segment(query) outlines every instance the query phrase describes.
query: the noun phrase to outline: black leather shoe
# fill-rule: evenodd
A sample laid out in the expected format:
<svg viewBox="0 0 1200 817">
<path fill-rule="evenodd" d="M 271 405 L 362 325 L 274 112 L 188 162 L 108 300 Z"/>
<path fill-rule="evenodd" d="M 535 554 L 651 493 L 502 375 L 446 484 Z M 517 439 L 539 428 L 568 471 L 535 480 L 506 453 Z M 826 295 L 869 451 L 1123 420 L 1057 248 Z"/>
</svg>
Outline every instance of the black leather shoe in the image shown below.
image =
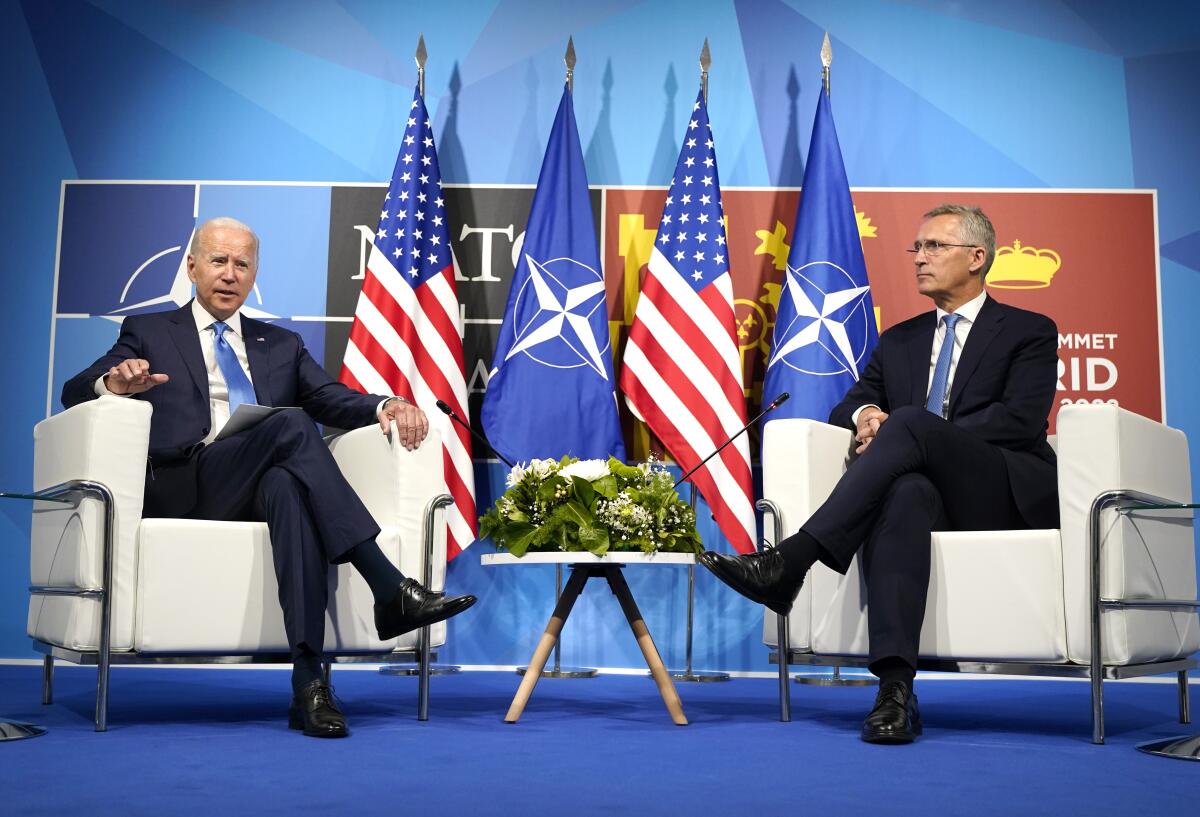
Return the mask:
<svg viewBox="0 0 1200 817">
<path fill-rule="evenodd" d="M 305 736 L 328 738 L 340 738 L 349 736 L 349 732 L 345 718 L 335 702 L 332 692 L 332 688 L 321 679 L 316 679 L 308 683 L 295 693 L 289 711 L 289 729 L 302 730 Z"/>
<path fill-rule="evenodd" d="M 922 735 L 922 726 L 916 697 L 909 686 L 902 682 L 892 681 L 881 685 L 873 709 L 864 722 L 861 735 L 863 741 L 879 744 L 903 744 L 912 742 L 916 736 Z"/>
<path fill-rule="evenodd" d="M 443 621 L 471 607 L 478 600 L 472 594 L 447 598 L 444 594 L 428 591 L 412 578 L 402 581 L 390 603 L 374 605 L 374 618 L 380 640 L 387 640 L 427 625 Z"/>
<path fill-rule="evenodd" d="M 803 583 L 789 578 L 783 556 L 776 549 L 772 548 L 760 552 L 737 556 L 729 556 L 709 551 L 699 555 L 697 560 L 724 582 L 742 595 L 765 606 L 780 615 L 787 615 Z"/>
</svg>

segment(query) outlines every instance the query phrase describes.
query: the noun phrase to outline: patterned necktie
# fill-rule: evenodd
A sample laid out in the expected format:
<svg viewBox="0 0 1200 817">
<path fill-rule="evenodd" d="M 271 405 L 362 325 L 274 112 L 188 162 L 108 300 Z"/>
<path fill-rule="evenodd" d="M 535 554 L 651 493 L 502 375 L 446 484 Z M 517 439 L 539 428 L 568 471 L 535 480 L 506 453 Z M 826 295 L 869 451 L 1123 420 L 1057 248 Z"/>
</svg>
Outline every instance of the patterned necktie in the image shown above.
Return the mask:
<svg viewBox="0 0 1200 817">
<path fill-rule="evenodd" d="M 939 416 L 946 417 L 944 409 L 947 403 L 950 368 L 955 339 L 955 325 L 962 316 L 956 314 L 946 314 L 942 319 L 946 327 L 945 337 L 936 363 L 929 393 L 926 404 L 927 410 Z"/>
<path fill-rule="evenodd" d="M 241 403 L 256 404 L 256 398 L 252 385 L 238 361 L 236 354 L 224 336 L 225 331 L 229 329 L 228 325 L 220 320 L 211 325 L 214 330 L 214 349 L 217 362 L 227 386 L 228 394 L 229 412 L 231 417 Z"/>
</svg>

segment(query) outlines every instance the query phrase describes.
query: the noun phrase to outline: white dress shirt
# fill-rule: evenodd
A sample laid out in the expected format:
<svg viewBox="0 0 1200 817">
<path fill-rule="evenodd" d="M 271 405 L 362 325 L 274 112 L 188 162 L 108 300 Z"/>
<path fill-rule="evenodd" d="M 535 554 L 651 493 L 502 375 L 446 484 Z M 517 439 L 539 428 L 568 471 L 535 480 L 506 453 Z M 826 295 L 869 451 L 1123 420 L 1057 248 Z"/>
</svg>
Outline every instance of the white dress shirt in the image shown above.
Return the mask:
<svg viewBox="0 0 1200 817">
<path fill-rule="evenodd" d="M 987 296 L 985 291 L 953 311 L 961 317 L 955 324 L 952 351 L 946 393 L 950 395 L 957 366 L 966 340 Z M 936 327 L 932 343 L 926 392 L 928 396 L 938 358 L 946 339 L 946 326 L 943 319 L 948 313 L 939 307 L 936 311 Z M 871 407 L 880 408 L 871 404 L 860 406 L 852 415 L 851 421 L 857 428 L 857 421 L 860 414 L 865 408 Z"/>
</svg>

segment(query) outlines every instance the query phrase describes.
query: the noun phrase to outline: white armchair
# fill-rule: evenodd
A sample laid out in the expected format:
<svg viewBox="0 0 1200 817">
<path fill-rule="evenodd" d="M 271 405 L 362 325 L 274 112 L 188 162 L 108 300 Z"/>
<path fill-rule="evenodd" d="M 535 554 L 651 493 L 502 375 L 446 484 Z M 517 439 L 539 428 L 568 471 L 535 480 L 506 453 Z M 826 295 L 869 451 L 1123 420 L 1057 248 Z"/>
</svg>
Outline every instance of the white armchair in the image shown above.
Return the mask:
<svg viewBox="0 0 1200 817">
<path fill-rule="evenodd" d="M 27 631 L 44 657 L 44 703 L 51 703 L 54 658 L 98 666 L 96 730 L 105 731 L 109 663 L 269 663 L 290 661 L 265 523 L 223 522 L 141 517 L 152 406 L 144 402 L 103 396 L 46 419 L 35 427 L 34 489 L 45 499 L 34 504 L 31 540 L 31 591 Z M 451 501 L 445 491 L 440 441 L 435 430 L 418 450 L 409 452 L 371 426 L 332 438 L 329 445 L 343 473 L 382 528 L 378 544 L 406 575 L 422 578 L 431 589 L 441 589 L 445 574 L 445 528 L 436 512 Z M 325 650 L 331 660 L 418 661 L 420 719 L 427 718 L 430 647 L 445 643 L 446 623 L 383 642 L 374 633 L 372 595 L 364 580 L 348 564 L 331 571 Z"/>
<path fill-rule="evenodd" d="M 1200 648 L 1200 625 L 1196 613 L 1196 555 L 1191 509 L 1146 509 L 1147 505 L 1192 502 L 1187 440 L 1183 433 L 1111 405 L 1065 406 L 1056 419 L 1061 529 L 933 533 L 929 597 L 919 647 L 920 669 L 1089 677 L 1092 682 L 1093 742 L 1103 744 L 1102 680 L 1177 672 L 1181 722 L 1188 722 L 1187 672 L 1198 664 L 1190 655 Z M 781 717 L 790 720 L 787 677 L 788 663 L 865 667 L 868 650 L 865 586 L 857 557 L 844 577 L 818 563 L 810 573 L 789 617 L 765 614 L 764 641 L 779 652 Z M 808 420 L 781 420 L 767 425 L 763 446 L 764 498 L 760 505 L 774 521 L 775 541 L 801 526 L 830 493 L 848 463 L 853 448 L 851 431 Z"/>
</svg>

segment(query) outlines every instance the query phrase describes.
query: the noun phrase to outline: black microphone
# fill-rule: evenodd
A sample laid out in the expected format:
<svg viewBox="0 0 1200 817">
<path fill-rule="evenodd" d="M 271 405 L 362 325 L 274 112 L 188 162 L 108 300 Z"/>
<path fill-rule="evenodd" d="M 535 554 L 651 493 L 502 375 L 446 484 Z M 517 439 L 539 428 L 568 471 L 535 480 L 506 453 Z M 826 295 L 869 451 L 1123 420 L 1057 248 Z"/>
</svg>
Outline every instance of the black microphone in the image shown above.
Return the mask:
<svg viewBox="0 0 1200 817">
<path fill-rule="evenodd" d="M 513 463 L 497 451 L 484 436 L 474 430 L 469 424 L 459 417 L 453 409 L 445 402 L 439 399 L 436 403 L 437 408 L 468 431 L 473 437 L 484 445 L 486 449 L 511 468 L 515 467 Z"/>
<path fill-rule="evenodd" d="M 683 482 L 747 430 L 759 420 L 768 413 L 776 409 L 790 398 L 789 392 L 784 392 L 779 395 L 756 416 L 695 466 L 684 474 L 673 486 L 677 488 Z"/>
</svg>

